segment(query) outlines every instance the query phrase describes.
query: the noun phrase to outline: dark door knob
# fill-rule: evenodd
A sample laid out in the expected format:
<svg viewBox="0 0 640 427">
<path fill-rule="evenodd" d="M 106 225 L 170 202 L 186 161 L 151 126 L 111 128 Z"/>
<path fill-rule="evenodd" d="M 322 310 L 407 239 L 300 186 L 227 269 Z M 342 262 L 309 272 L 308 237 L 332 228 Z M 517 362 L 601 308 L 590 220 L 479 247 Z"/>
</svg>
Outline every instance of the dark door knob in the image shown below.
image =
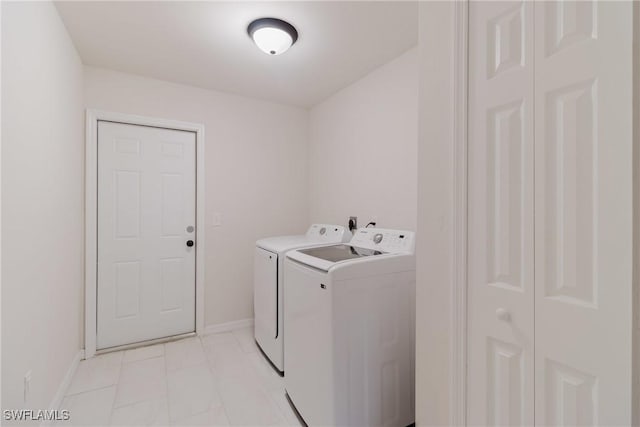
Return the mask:
<svg viewBox="0 0 640 427">
<path fill-rule="evenodd" d="M 186 245 L 189 247 L 193 247 L 194 245 L 194 241 L 192 240 L 187 240 Z"/>
</svg>

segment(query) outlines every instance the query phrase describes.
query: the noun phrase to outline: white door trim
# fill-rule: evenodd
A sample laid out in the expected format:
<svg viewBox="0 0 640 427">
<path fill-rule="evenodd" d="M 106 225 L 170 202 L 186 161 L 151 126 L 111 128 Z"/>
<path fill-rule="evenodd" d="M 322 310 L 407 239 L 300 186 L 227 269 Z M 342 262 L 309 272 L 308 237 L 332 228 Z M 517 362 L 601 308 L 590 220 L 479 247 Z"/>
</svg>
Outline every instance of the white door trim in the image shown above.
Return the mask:
<svg viewBox="0 0 640 427">
<path fill-rule="evenodd" d="M 467 358 L 467 248 L 468 241 L 467 230 L 467 150 L 468 140 L 467 135 L 468 123 L 467 119 L 468 109 L 468 0 L 455 2 L 454 19 L 454 85 L 453 128 L 454 142 L 452 164 L 454 193 L 452 198 L 453 226 L 452 240 L 453 255 L 452 266 L 451 309 L 450 370 L 450 403 L 449 424 L 453 426 L 466 426 Z"/>
<path fill-rule="evenodd" d="M 633 61 L 633 85 L 634 89 L 633 104 L 633 134 L 634 146 L 633 173 L 634 177 L 633 181 L 634 215 L 634 232 L 633 251 L 635 259 L 634 268 L 632 273 L 635 296 L 632 308 L 635 319 L 634 325 L 635 333 L 633 341 L 632 359 L 635 363 L 632 367 L 635 379 L 632 392 L 632 402 L 640 402 L 640 73 L 637 72 L 640 68 L 640 4 L 634 2 L 633 9 L 633 38 L 634 42 Z M 636 403 L 632 411 L 632 425 L 640 425 L 640 403 Z"/>
<path fill-rule="evenodd" d="M 204 126 L 200 124 L 96 110 L 86 109 L 85 190 L 85 358 L 93 357 L 96 352 L 97 300 L 97 193 L 97 129 L 98 121 L 106 121 L 196 132 L 196 240 L 197 244 L 196 259 L 196 334 L 201 334 L 204 330 L 204 291 L 205 269 L 205 241 L 204 190 L 205 180 L 204 157 Z"/>
</svg>

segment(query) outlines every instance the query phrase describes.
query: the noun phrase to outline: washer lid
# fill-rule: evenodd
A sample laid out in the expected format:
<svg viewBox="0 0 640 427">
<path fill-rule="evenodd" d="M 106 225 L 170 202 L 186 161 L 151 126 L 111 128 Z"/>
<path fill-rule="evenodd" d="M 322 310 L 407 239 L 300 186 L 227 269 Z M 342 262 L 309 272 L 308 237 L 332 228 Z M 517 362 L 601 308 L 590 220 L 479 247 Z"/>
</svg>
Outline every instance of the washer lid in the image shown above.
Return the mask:
<svg viewBox="0 0 640 427">
<path fill-rule="evenodd" d="M 383 252 L 371 249 L 360 248 L 348 245 L 340 244 L 342 245 L 336 245 L 304 249 L 299 250 L 300 253 L 331 262 L 336 262 L 370 256 L 374 256 L 383 254 Z"/>
</svg>

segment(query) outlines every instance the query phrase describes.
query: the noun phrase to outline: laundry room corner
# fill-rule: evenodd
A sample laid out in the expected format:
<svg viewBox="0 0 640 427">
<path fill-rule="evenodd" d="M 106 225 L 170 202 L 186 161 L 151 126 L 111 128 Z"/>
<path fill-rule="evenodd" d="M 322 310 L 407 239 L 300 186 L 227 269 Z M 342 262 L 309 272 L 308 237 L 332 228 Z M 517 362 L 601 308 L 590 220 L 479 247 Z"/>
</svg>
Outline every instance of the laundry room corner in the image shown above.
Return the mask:
<svg viewBox="0 0 640 427">
<path fill-rule="evenodd" d="M 204 124 L 206 136 L 205 158 L 206 168 L 206 185 L 205 202 L 205 221 L 207 248 L 205 291 L 205 331 L 223 325 L 233 328 L 234 322 L 253 318 L 252 297 L 253 272 L 245 267 L 252 262 L 252 247 L 258 238 L 281 232 L 294 233 L 307 226 L 306 185 L 307 177 L 306 166 L 307 152 L 306 135 L 307 113 L 305 109 L 167 82 L 94 67 L 85 66 L 85 104 L 88 108 Z M 262 179 L 255 179 L 253 171 L 258 171 Z"/>
<path fill-rule="evenodd" d="M 329 222 L 344 225 L 349 216 L 358 216 L 362 227 L 373 221 L 378 227 L 416 229 L 417 184 L 418 96 L 418 47 L 412 46 L 407 51 L 383 64 L 365 76 L 312 107 L 309 113 L 309 222 Z"/>
</svg>

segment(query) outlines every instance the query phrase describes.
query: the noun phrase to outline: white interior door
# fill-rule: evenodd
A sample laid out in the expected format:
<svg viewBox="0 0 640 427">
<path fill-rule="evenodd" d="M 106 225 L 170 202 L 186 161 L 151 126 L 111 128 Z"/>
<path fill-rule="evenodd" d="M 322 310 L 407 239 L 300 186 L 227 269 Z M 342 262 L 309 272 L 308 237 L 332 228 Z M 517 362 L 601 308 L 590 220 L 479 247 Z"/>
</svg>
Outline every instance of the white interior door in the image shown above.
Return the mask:
<svg viewBox="0 0 640 427">
<path fill-rule="evenodd" d="M 469 2 L 469 75 L 468 210 L 468 422 L 472 425 L 532 425 L 534 421 L 534 355 L 533 198 L 533 4 L 529 2 Z"/>
<path fill-rule="evenodd" d="M 535 46 L 536 198 L 536 298 L 535 344 L 536 348 L 536 423 L 543 425 L 627 425 L 631 424 L 632 261 L 632 2 L 547 2 L 536 4 Z"/>
<path fill-rule="evenodd" d="M 195 242 L 196 210 L 196 138 L 193 132 L 182 131 L 127 124 L 98 121 L 98 183 L 97 348 L 100 349 L 195 331 L 195 258 L 196 246 L 187 246 L 188 241 Z"/>
</svg>

